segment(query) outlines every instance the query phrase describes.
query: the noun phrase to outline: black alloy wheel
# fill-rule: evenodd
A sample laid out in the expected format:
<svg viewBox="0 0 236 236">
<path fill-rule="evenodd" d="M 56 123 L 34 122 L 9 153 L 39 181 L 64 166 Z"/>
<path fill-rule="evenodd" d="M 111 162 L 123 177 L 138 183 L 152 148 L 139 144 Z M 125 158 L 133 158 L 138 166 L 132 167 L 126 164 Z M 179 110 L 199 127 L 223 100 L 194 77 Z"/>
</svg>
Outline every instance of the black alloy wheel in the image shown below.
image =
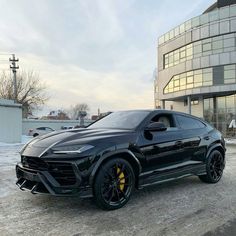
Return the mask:
<svg viewBox="0 0 236 236">
<path fill-rule="evenodd" d="M 224 166 L 225 166 L 224 159 L 223 155 L 218 150 L 214 150 L 210 155 L 208 158 L 206 166 L 206 171 L 207 173 L 208 174 L 199 176 L 199 177 L 203 182 L 210 183 L 217 183 L 221 178 L 223 174 Z"/>
<path fill-rule="evenodd" d="M 103 209 L 112 210 L 120 208 L 127 203 L 134 188 L 135 180 L 133 169 L 130 164 L 130 163 L 123 159 L 119 158 L 114 158 L 102 165 L 95 179 L 94 188 L 94 193 L 97 205 Z"/>
</svg>

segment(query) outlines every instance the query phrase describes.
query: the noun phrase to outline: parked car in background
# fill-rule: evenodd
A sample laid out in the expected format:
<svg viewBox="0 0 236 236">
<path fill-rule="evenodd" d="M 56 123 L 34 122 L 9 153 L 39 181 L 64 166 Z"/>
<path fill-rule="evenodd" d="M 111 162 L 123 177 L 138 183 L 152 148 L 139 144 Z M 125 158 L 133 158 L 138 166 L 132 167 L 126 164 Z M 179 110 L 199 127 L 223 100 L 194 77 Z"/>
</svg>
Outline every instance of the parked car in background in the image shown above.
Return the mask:
<svg viewBox="0 0 236 236">
<path fill-rule="evenodd" d="M 30 129 L 28 135 L 31 136 L 36 137 L 36 136 L 45 134 L 49 133 L 53 131 L 55 131 L 55 130 L 49 127 L 41 127 L 34 129 Z"/>
<path fill-rule="evenodd" d="M 64 130 L 76 128 L 73 126 L 62 126 L 61 129 Z"/>
<path fill-rule="evenodd" d="M 220 132 L 206 122 L 196 117 L 184 113 L 162 110 L 135 110 L 114 112 L 108 115 L 85 128 L 55 132 L 33 140 L 21 149 L 21 162 L 16 165 L 17 184 L 21 190 L 28 190 L 34 193 L 49 193 L 56 196 L 80 195 L 82 197 L 94 197 L 97 203 L 101 208 L 110 210 L 120 208 L 126 204 L 135 188 L 140 189 L 155 184 L 194 175 L 198 176 L 201 181 L 212 184 L 217 182 L 221 179 L 225 165 L 225 141 Z"/>
</svg>

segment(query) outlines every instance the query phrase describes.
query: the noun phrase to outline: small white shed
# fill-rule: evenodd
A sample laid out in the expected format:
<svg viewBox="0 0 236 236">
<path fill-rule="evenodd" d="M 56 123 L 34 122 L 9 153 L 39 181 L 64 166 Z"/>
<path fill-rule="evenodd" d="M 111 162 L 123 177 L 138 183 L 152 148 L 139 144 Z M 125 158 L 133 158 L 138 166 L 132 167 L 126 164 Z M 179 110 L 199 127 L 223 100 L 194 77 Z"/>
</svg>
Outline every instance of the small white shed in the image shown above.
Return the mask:
<svg viewBox="0 0 236 236">
<path fill-rule="evenodd" d="M 22 108 L 21 104 L 17 104 L 12 100 L 10 100 L 0 99 L 0 142 L 11 143 L 17 143 L 21 142 L 22 128 Z"/>
</svg>

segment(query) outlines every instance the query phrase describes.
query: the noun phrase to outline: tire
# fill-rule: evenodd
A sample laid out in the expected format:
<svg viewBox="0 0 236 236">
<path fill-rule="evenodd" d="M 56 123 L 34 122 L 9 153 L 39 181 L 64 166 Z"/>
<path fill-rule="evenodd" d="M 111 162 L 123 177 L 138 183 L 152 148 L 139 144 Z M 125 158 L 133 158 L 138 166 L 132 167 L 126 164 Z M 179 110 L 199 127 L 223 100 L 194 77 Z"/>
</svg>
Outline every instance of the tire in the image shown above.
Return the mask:
<svg viewBox="0 0 236 236">
<path fill-rule="evenodd" d="M 218 183 L 221 178 L 223 174 L 223 170 L 225 165 L 223 155 L 217 150 L 213 150 L 207 159 L 206 168 L 206 175 L 201 175 L 199 176 L 200 180 L 206 183 Z"/>
<path fill-rule="evenodd" d="M 95 178 L 94 185 L 94 195 L 97 205 L 101 208 L 105 210 L 113 210 L 118 209 L 124 206 L 129 200 L 134 188 L 135 184 L 135 177 L 133 169 L 129 162 L 123 159 L 119 158 L 115 158 L 108 161 L 101 166 Z"/>
<path fill-rule="evenodd" d="M 39 135 L 40 134 L 37 133 L 33 134 L 33 137 L 35 137 Z"/>
</svg>

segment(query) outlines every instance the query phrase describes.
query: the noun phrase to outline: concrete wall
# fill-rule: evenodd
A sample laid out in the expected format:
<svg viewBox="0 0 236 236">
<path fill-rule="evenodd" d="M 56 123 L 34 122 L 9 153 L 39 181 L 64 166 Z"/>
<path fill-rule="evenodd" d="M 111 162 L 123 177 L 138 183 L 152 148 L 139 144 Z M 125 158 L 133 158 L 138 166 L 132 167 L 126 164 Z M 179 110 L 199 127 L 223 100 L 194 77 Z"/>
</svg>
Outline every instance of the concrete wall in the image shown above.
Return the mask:
<svg viewBox="0 0 236 236">
<path fill-rule="evenodd" d="M 22 134 L 27 135 L 28 135 L 30 129 L 34 129 L 40 127 L 49 127 L 56 130 L 60 130 L 62 126 L 74 126 L 79 125 L 79 121 L 77 120 L 37 120 L 27 119 L 23 119 L 22 124 Z M 87 125 L 91 123 L 91 120 L 85 120 L 84 125 Z"/>
<path fill-rule="evenodd" d="M 14 101 L 2 99 L 0 99 L 0 142 L 11 143 L 17 143 L 21 142 L 22 128 L 22 109 L 20 104 L 15 104 Z"/>
</svg>

